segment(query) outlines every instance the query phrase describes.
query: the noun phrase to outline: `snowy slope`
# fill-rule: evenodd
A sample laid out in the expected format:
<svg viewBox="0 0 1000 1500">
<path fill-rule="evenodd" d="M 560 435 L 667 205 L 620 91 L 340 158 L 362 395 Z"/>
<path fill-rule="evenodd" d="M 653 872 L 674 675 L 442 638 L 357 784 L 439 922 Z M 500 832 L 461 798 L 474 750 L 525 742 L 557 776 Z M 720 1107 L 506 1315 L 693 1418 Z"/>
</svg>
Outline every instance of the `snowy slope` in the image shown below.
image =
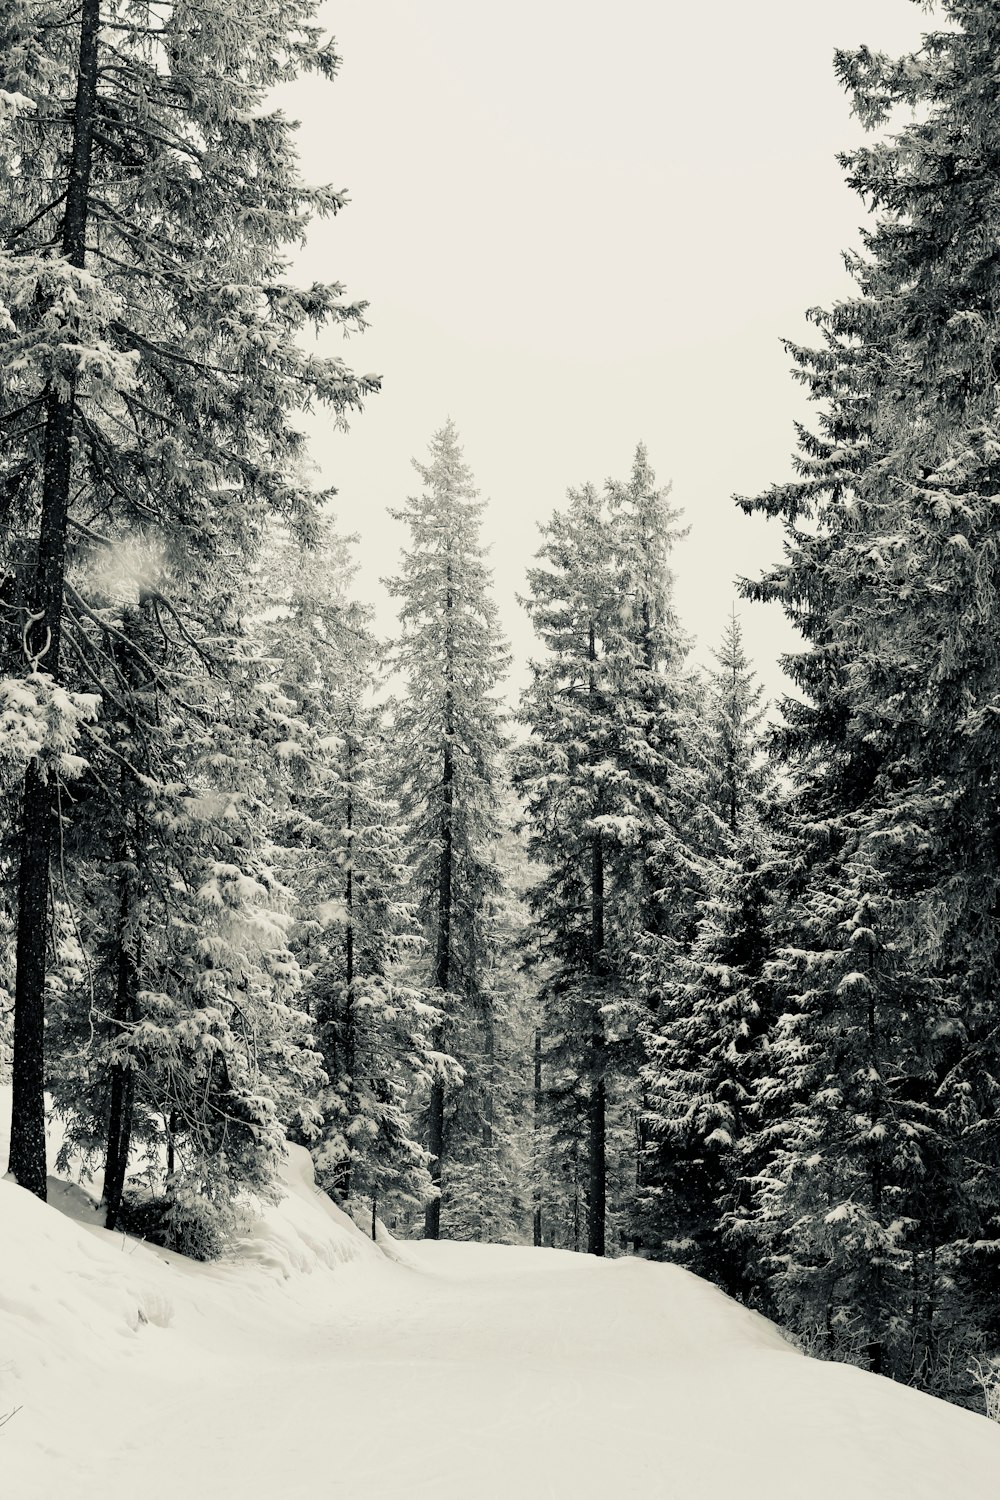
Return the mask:
<svg viewBox="0 0 1000 1500">
<path fill-rule="evenodd" d="M 0 1431 L 0 1494 L 22 1500 L 350 1500 L 592 1500 L 621 1496 L 690 1500 L 993 1500 L 1000 1494 L 1000 1427 L 851 1368 L 815 1363 L 792 1351 L 773 1327 L 683 1271 L 633 1260 L 603 1262 L 562 1252 L 458 1245 L 404 1245 L 390 1261 L 314 1189 L 307 1155 L 296 1150 L 289 1161 L 287 1199 L 253 1226 L 232 1262 L 205 1268 L 99 1230 L 79 1193 L 61 1194 L 80 1222 L 0 1181 L 0 1413 L 22 1407 Z"/>
</svg>

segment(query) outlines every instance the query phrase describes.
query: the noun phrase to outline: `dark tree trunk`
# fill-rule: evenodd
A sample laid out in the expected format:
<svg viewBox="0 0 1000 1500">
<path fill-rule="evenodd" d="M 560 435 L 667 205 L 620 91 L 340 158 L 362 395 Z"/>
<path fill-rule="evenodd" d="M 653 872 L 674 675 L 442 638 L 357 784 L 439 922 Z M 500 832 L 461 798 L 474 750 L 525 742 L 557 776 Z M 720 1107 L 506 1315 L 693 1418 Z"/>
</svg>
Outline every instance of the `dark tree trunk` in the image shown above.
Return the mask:
<svg viewBox="0 0 1000 1500">
<path fill-rule="evenodd" d="M 12 1108 L 9 1170 L 18 1183 L 44 1200 L 46 1196 L 46 1159 L 44 1129 L 44 996 L 47 950 L 49 865 L 53 846 L 55 817 L 50 790 L 36 761 L 26 769 L 23 791 L 18 890 Z M 58 678 L 73 443 L 75 392 L 72 380 L 67 389 L 50 386 L 45 397 L 45 443 L 38 555 L 27 644 L 33 661 Z M 97 91 L 100 0 L 83 0 L 80 9 L 80 44 L 71 154 L 61 252 L 75 267 L 84 268 L 90 190 L 92 145 Z"/>
<path fill-rule="evenodd" d="M 437 914 L 437 931 L 433 984 L 440 993 L 442 1005 L 446 1005 L 451 981 L 451 961 L 454 860 L 453 836 L 454 789 L 454 675 L 452 621 L 453 602 L 451 563 L 447 568 L 445 652 L 445 733 L 442 764 L 441 849 L 439 868 Z M 431 1084 L 428 1123 L 428 1149 L 432 1157 L 431 1176 L 435 1194 L 425 1209 L 425 1239 L 440 1238 L 442 1170 L 444 1151 L 444 1127 L 445 1093 L 443 1080 L 437 1075 Z M 439 1027 L 435 1037 L 435 1047 L 443 1051 L 444 1035 Z"/>
<path fill-rule="evenodd" d="M 604 1074 L 604 1040 L 602 1035 L 594 1038 L 595 1074 L 590 1105 L 588 1208 L 588 1253 L 599 1256 L 605 1256 L 606 1176 L 606 1092 Z"/>
<path fill-rule="evenodd" d="M 880 1145 L 876 1137 L 881 1115 L 881 1102 L 877 1091 L 871 1105 L 872 1134 L 875 1138 L 870 1165 L 872 1209 L 875 1220 L 879 1222 L 883 1215 L 883 1171 Z M 869 1068 L 878 1076 L 877 1053 L 877 1016 L 875 1000 L 875 977 L 870 952 L 868 956 L 869 984 L 869 996 L 867 1008 L 867 1029 L 869 1053 Z M 884 1350 L 882 1339 L 877 1335 L 869 1342 L 867 1350 L 871 1371 L 882 1374 Z M 876 1305 L 877 1328 L 882 1329 L 884 1316 L 882 1304 L 883 1279 L 880 1267 L 876 1262 L 873 1279 Z"/>
<path fill-rule="evenodd" d="M 536 1027 L 534 1038 L 534 1080 L 533 1103 L 534 1164 L 533 1213 L 533 1245 L 539 1248 L 542 1244 L 542 1196 L 540 1139 L 542 1096 L 542 1038 L 541 1027 Z"/>
<path fill-rule="evenodd" d="M 485 1095 L 482 1125 L 482 1144 L 484 1151 L 491 1151 L 494 1144 L 495 1102 L 495 1073 L 496 1069 L 495 1048 L 495 1032 L 491 1005 L 486 1011 L 483 1018 L 484 1038 Z"/>
<path fill-rule="evenodd" d="M 104 1180 L 105 1225 L 110 1230 L 115 1229 L 121 1206 L 131 1143 L 134 1091 L 134 1073 L 132 1068 L 113 1062 L 110 1072 L 111 1084 L 108 1135 Z M 128 872 L 123 868 L 120 878 L 119 923 L 115 1004 L 113 1023 L 116 1033 L 126 1031 L 136 1018 L 138 982 L 137 964 L 128 947 L 128 928 L 132 905 L 132 897 Z M 119 859 L 124 863 L 128 853 L 123 846 Z"/>
<path fill-rule="evenodd" d="M 441 1170 L 443 1151 L 444 1121 L 444 1086 L 438 1078 L 431 1084 L 428 1117 L 428 1150 L 431 1155 L 431 1179 L 435 1192 L 434 1198 L 426 1205 L 424 1238 L 436 1240 L 440 1238 L 441 1214 Z"/>
<path fill-rule="evenodd" d="M 572 1228 L 573 1250 L 578 1253 L 580 1246 L 580 1199 L 579 1146 L 574 1141 L 573 1156 L 573 1211 Z"/>
</svg>

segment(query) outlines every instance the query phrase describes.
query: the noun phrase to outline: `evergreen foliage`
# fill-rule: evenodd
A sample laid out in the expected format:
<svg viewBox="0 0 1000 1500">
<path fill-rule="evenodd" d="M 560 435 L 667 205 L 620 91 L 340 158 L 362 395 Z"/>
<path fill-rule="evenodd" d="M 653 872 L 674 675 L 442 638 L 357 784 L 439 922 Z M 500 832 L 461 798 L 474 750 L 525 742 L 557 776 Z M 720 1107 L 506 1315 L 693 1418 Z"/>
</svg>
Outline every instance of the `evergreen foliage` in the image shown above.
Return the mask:
<svg viewBox="0 0 1000 1500">
<path fill-rule="evenodd" d="M 407 691 L 395 706 L 392 730 L 408 867 L 417 907 L 431 955 L 430 989 L 443 1018 L 433 1034 L 437 1060 L 427 1102 L 427 1134 L 435 1193 L 427 1208 L 426 1234 L 437 1238 L 452 1195 L 445 1161 L 464 1158 L 471 1138 L 480 1136 L 493 1108 L 489 1077 L 495 1044 L 497 1000 L 491 985 L 498 936 L 489 909 L 501 891 L 497 854 L 502 786 L 503 716 L 496 690 L 509 660 L 500 634 L 478 527 L 483 508 L 450 420 L 431 440 L 429 462 L 413 461 L 424 489 L 393 514 L 409 528 L 409 542 L 399 574 L 387 583 L 399 606 L 400 631 L 391 659 Z"/>
<path fill-rule="evenodd" d="M 427 1081 L 432 1010 L 420 981 L 421 939 L 407 884 L 398 809 L 392 800 L 382 712 L 375 702 L 381 660 L 365 611 L 349 600 L 348 587 L 353 571 L 346 544 L 325 524 L 316 543 L 306 551 L 293 538 L 275 539 L 260 572 L 261 613 L 256 632 L 277 701 L 283 706 L 298 737 L 284 741 L 279 775 L 271 799 L 284 879 L 291 892 L 294 921 L 290 942 L 303 971 L 303 1001 L 312 1018 L 328 1081 L 316 1101 L 323 1120 L 314 1155 L 322 1185 L 344 1203 L 364 1200 L 368 1219 L 424 1202 L 429 1186 L 425 1155 L 413 1138 L 407 1103 L 415 1084 Z"/>
<path fill-rule="evenodd" d="M 314 213 L 336 212 L 343 197 L 299 181 L 291 124 L 267 102 L 274 85 L 313 70 L 332 77 L 337 61 L 312 19 L 314 6 L 295 0 L 265 10 L 233 0 L 147 11 L 115 0 L 85 0 L 71 16 L 54 20 L 32 3 L 6 6 L 2 23 L 3 125 L 0 165 L 0 334 L 5 373 L 0 401 L 4 666 L 18 692 L 95 691 L 102 705 L 96 729 L 82 744 L 94 785 L 130 782 L 101 859 L 107 906 L 93 929 L 118 952 L 117 1002 L 100 1006 L 117 1048 L 123 1027 L 146 1027 L 146 1064 L 181 1110 L 188 1090 L 211 1096 L 200 1080 L 241 991 L 244 1021 L 258 981 L 211 950 L 238 936 L 263 956 L 283 950 L 276 928 L 255 904 L 271 902 L 267 865 L 237 829 L 250 804 L 231 739 L 233 690 L 243 691 L 237 562 L 253 555 L 269 512 L 281 512 L 307 530 L 316 501 L 298 477 L 304 440 L 294 415 L 319 400 L 339 419 L 378 383 L 355 378 L 341 360 L 304 353 L 296 335 L 322 325 L 360 326 L 364 312 L 335 285 L 298 289 L 286 279 L 285 258 Z M 58 771 L 34 754 L 13 810 L 22 834 L 7 873 L 16 885 L 17 943 L 11 1168 L 20 1183 L 45 1197 L 44 1028 L 51 854 L 71 841 Z M 160 892 L 177 887 L 168 930 L 181 948 L 147 977 L 159 1018 L 135 1014 L 153 938 L 143 935 L 154 871 Z M 129 1081 L 114 1050 L 105 1056 L 120 1097 L 108 1120 L 112 1134 L 124 1128 Z M 198 1159 L 218 1148 L 214 1127 L 198 1146 Z M 283 958 L 263 985 L 286 985 Z M 173 1024 L 177 985 L 183 996 L 185 1023 Z M 108 572 L 129 577 L 129 590 L 108 587 Z M 231 1075 L 218 1081 L 224 1101 L 235 1085 Z M 261 1124 L 256 1102 L 247 1121 L 251 1133 Z"/>
<path fill-rule="evenodd" d="M 667 562 L 677 522 L 640 446 L 628 484 L 608 484 L 605 498 L 591 485 L 570 492 L 568 508 L 544 527 L 539 566 L 529 572 L 528 610 L 547 655 L 534 664 L 520 713 L 531 735 L 519 753 L 516 776 L 529 819 L 529 850 L 543 871 L 530 897 L 540 926 L 539 960 L 543 963 L 548 1094 L 556 1146 L 574 1166 L 574 1225 L 578 1219 L 580 1133 L 586 1132 L 588 1249 L 605 1253 L 609 1076 L 617 1063 L 618 1083 L 614 1099 L 615 1164 L 619 1178 L 623 1141 L 635 1138 L 627 1120 L 639 1107 L 626 1080 L 635 1074 L 636 1034 L 645 1011 L 628 998 L 623 980 L 632 972 L 636 947 L 647 933 L 661 933 L 677 919 L 666 887 L 672 873 L 685 888 L 691 863 L 683 825 L 689 812 L 689 766 L 679 753 L 685 702 L 681 667 L 686 647 L 672 612 Z"/>
<path fill-rule="evenodd" d="M 697 932 L 689 947 L 677 948 L 671 966 L 654 970 L 650 961 L 639 974 L 645 985 L 656 984 L 659 998 L 643 1033 L 647 1061 L 643 1067 L 646 1137 L 637 1220 L 646 1250 L 678 1260 L 746 1297 L 751 1290 L 741 1244 L 726 1243 L 720 1231 L 742 1203 L 750 1135 L 757 1128 L 757 1092 L 770 1013 L 770 986 L 764 970 L 773 942 L 774 847 L 764 797 L 774 789 L 761 744 L 761 692 L 743 649 L 739 623 L 735 615 L 727 627 L 708 686 L 704 751 L 706 809 L 711 815 L 713 859 L 702 867 L 703 882 L 696 909 Z"/>
<path fill-rule="evenodd" d="M 272 1197 L 288 1136 L 310 1145 L 321 1187 L 366 1223 L 449 1236 L 671 1258 L 780 1320 L 807 1347 L 972 1405 L 1000 1354 L 1000 602 L 1000 392 L 995 373 L 1000 297 L 1000 7 L 986 0 L 940 0 L 939 25 L 911 57 L 839 52 L 835 67 L 873 141 L 842 159 L 849 181 L 875 216 L 848 262 L 855 290 L 813 318 L 820 346 L 789 351 L 819 416 L 799 437 L 795 478 L 741 504 L 781 523 L 784 556 L 744 593 L 781 606 L 803 640 L 784 663 L 794 686 L 771 730 L 735 612 L 710 672 L 695 672 L 675 606 L 672 564 L 681 518 L 639 444 L 627 479 L 579 487 L 544 527 L 525 602 L 538 641 L 511 751 L 500 692 L 508 661 L 480 531 L 484 508 L 451 421 L 433 435 L 417 493 L 392 514 L 408 531 L 397 576 L 398 637 L 386 648 L 352 593 L 353 555 L 308 476 L 302 414 L 322 405 L 338 428 L 380 383 L 306 347 L 304 334 L 363 328 L 365 309 L 336 284 L 295 287 L 286 265 L 313 217 L 339 211 L 344 194 L 300 182 L 292 124 L 270 103 L 275 87 L 339 67 L 310 0 L 82 1 L 74 10 L 14 0 L 0 9 L 0 1075 L 13 1077 L 12 1175 L 45 1197 L 45 1095 L 65 1129 L 60 1167 L 78 1157 L 100 1185 L 106 1222 L 203 1258 L 223 1251 L 251 1199 Z"/>
<path fill-rule="evenodd" d="M 824 346 L 792 350 L 801 377 L 824 408 L 817 434 L 802 433 L 798 480 L 747 504 L 783 518 L 787 559 L 751 591 L 782 603 L 809 643 L 788 667 L 807 701 L 789 704 L 785 741 L 795 772 L 805 877 L 792 932 L 773 974 L 786 1005 L 773 1052 L 788 1089 L 777 1179 L 761 1182 L 762 1210 L 777 1257 L 778 1312 L 803 1329 L 825 1328 L 832 1347 L 903 1377 L 952 1394 L 956 1295 L 984 1330 L 996 1324 L 998 1066 L 995 1017 L 998 880 L 994 729 L 997 677 L 995 592 L 997 400 L 991 353 L 999 286 L 993 250 L 1000 201 L 994 164 L 1000 121 L 994 86 L 1000 19 L 993 4 L 949 2 L 918 54 L 896 60 L 862 50 L 837 55 L 837 68 L 860 118 L 872 128 L 893 120 L 895 132 L 843 159 L 850 182 L 878 215 L 861 252 L 847 258 L 858 292 L 815 317 Z"/>
</svg>

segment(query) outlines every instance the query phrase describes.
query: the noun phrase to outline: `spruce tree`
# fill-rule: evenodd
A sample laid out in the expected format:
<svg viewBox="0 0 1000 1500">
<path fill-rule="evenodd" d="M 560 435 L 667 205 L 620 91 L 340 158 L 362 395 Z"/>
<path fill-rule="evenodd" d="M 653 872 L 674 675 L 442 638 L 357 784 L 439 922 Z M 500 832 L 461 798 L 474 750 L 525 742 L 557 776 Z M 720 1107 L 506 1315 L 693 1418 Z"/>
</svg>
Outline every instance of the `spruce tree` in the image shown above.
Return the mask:
<svg viewBox="0 0 1000 1500">
<path fill-rule="evenodd" d="M 337 59 L 313 23 L 311 3 L 288 3 L 262 10 L 238 0 L 176 5 L 154 18 L 118 0 L 85 0 L 74 14 L 51 25 L 36 6 L 19 2 L 7 7 L 0 32 L 4 115 L 0 148 L 0 301 L 6 378 L 0 403 L 4 506 L 0 551 L 5 606 L 13 610 L 12 643 L 24 642 L 18 674 L 59 683 L 69 671 L 68 641 L 74 634 L 82 657 L 93 610 L 78 570 L 134 539 L 189 579 L 252 552 L 269 509 L 307 518 L 314 505 L 295 475 L 303 438 L 292 414 L 317 399 L 343 414 L 377 383 L 355 379 L 339 359 L 305 354 L 295 336 L 306 326 L 359 323 L 361 314 L 336 285 L 297 289 L 285 280 L 284 248 L 302 237 L 310 214 L 336 211 L 342 197 L 303 186 L 297 175 L 291 123 L 266 104 L 272 87 L 311 69 L 332 77 Z M 30 757 L 20 795 L 11 1171 L 32 1192 L 45 1195 L 43 1028 L 50 859 L 61 817 L 43 759 Z M 104 697 L 115 676 L 106 647 L 92 668 Z"/>
<path fill-rule="evenodd" d="M 416 1084 L 427 1079 L 431 1007 L 420 979 L 422 943 L 407 884 L 399 813 L 387 788 L 391 775 L 385 743 L 384 713 L 374 701 L 380 682 L 380 654 L 366 612 L 351 601 L 349 587 L 354 570 L 346 545 L 327 523 L 307 550 L 290 538 L 275 538 L 259 575 L 260 615 L 255 631 L 275 688 L 299 728 L 299 740 L 290 743 L 271 792 L 275 838 L 295 920 L 289 940 L 303 971 L 302 1000 L 311 1016 L 328 1081 L 315 1100 L 322 1119 L 313 1152 L 321 1185 L 344 1204 L 364 1207 L 366 1222 L 424 1202 L 429 1184 L 425 1155 L 414 1139 L 407 1104 Z"/>
<path fill-rule="evenodd" d="M 747 504 L 783 518 L 787 558 L 753 590 L 782 603 L 809 643 L 788 665 L 805 700 L 789 706 L 784 740 L 793 762 L 803 879 L 790 941 L 774 972 L 786 1000 L 785 1055 L 806 1065 L 785 1102 L 779 1187 L 761 1181 L 770 1245 L 777 1245 L 779 1307 L 800 1324 L 831 1326 L 827 1342 L 851 1356 L 938 1390 L 956 1361 L 946 1346 L 957 1295 L 986 1332 L 996 1326 L 998 1066 L 995 1027 L 998 924 L 995 704 L 998 694 L 995 604 L 997 421 L 992 332 L 1000 290 L 993 251 L 1000 207 L 995 160 L 1000 128 L 994 73 L 1000 26 L 995 5 L 947 1 L 941 8 L 947 27 L 926 36 L 919 53 L 895 61 L 865 49 L 837 55 L 837 69 L 864 124 L 878 128 L 894 113 L 895 133 L 844 158 L 849 180 L 877 214 L 860 253 L 848 257 L 857 293 L 816 317 L 824 347 L 792 351 L 801 377 L 825 408 L 816 434 L 802 433 L 798 480 Z M 796 1263 L 792 1231 L 808 1226 L 807 1263 Z"/>
<path fill-rule="evenodd" d="M 464 1047 L 459 1033 L 455 1047 L 466 1063 L 467 1084 L 456 1097 L 452 1129 L 459 1144 L 449 1163 L 448 1229 L 452 1238 L 481 1239 L 492 1243 L 519 1242 L 527 1238 L 533 1146 L 530 1111 L 533 1067 L 534 997 L 521 961 L 529 920 L 523 893 L 525 853 L 522 839 L 513 831 L 510 798 L 505 795 L 500 810 L 499 836 L 496 854 L 500 880 L 498 890 L 488 898 L 483 918 L 489 942 L 489 967 L 484 979 L 488 1000 L 486 1019 Z"/>
<path fill-rule="evenodd" d="M 490 1093 L 482 1068 L 495 1018 L 489 978 L 496 936 L 488 920 L 489 904 L 500 888 L 496 854 L 502 786 L 500 760 L 504 742 L 503 715 L 496 692 L 509 658 L 499 633 L 478 526 L 483 508 L 451 421 L 431 439 L 428 463 L 413 460 L 424 489 L 395 514 L 410 530 L 400 573 L 387 584 L 399 602 L 400 633 L 391 657 L 406 686 L 394 712 L 393 738 L 410 876 L 431 957 L 430 989 L 443 1017 L 433 1039 L 438 1057 L 427 1103 L 427 1140 L 435 1192 L 425 1215 L 425 1236 L 437 1239 L 447 1221 L 448 1186 L 446 1160 L 463 1155 L 462 1137 L 480 1129 Z M 465 1105 L 477 1094 L 473 1123 L 454 1084 L 453 1053 L 464 1072 Z"/>
<path fill-rule="evenodd" d="M 776 792 L 761 741 L 761 691 L 744 650 L 735 614 L 726 629 L 707 695 L 706 790 L 716 848 L 697 905 L 697 932 L 689 951 L 678 952 L 645 1035 L 648 1060 L 643 1073 L 646 1088 L 648 1143 L 638 1216 L 646 1249 L 673 1258 L 746 1298 L 751 1289 L 746 1241 L 726 1238 L 743 1206 L 745 1174 L 761 1164 L 750 1157 L 760 1132 L 758 1088 L 767 1069 L 766 1040 L 773 1019 L 766 965 L 772 954 L 775 886 L 781 871 L 770 804 Z"/>
<path fill-rule="evenodd" d="M 672 550 L 685 533 L 668 487 L 658 485 L 644 445 L 638 444 L 628 482 L 606 482 L 613 539 L 621 570 L 625 607 L 614 651 L 615 756 L 625 775 L 635 813 L 634 829 L 618 860 L 618 876 L 631 908 L 622 914 L 618 962 L 625 981 L 611 1011 L 616 1034 L 614 1063 L 622 1080 L 632 1080 L 630 1108 L 634 1116 L 634 1166 L 626 1195 L 625 1214 L 635 1239 L 639 1221 L 636 1201 L 647 1187 L 649 1104 L 645 1084 L 648 1042 L 675 959 L 689 947 L 695 928 L 695 904 L 703 885 L 706 853 L 713 845 L 706 776 L 705 714 L 700 682 L 686 664 L 690 643 L 680 625 L 673 602 Z"/>
<path fill-rule="evenodd" d="M 214 622 L 211 645 L 228 669 L 211 677 L 194 647 L 160 629 L 150 601 L 130 603 L 128 574 L 96 588 L 88 632 L 76 638 L 96 655 L 117 645 L 121 672 L 87 741 L 88 761 L 73 789 L 72 817 L 63 814 L 54 911 L 55 953 L 49 967 L 49 1078 L 55 1110 L 66 1119 L 65 1149 L 102 1168 L 106 1223 L 113 1228 L 121 1213 L 144 1232 L 201 1255 L 218 1250 L 241 1191 L 271 1192 L 287 1126 L 318 1084 L 318 1059 L 310 1047 L 308 1022 L 296 1003 L 301 976 L 288 944 L 288 895 L 276 871 L 268 807 L 273 764 L 282 762 L 297 724 L 273 699 L 236 624 L 225 631 L 204 588 L 198 605 Z M 137 1207 L 125 1175 L 133 1153 L 150 1168 L 140 1195 L 156 1200 Z M 57 807 L 68 810 L 68 798 L 56 783 Z"/>
<path fill-rule="evenodd" d="M 647 934 L 661 935 L 679 925 L 681 906 L 667 891 L 669 867 L 683 887 L 691 882 L 685 827 L 692 810 L 689 765 L 681 747 L 686 706 L 683 664 L 686 647 L 673 612 L 668 562 L 678 520 L 639 446 L 629 482 L 571 492 L 569 508 L 545 526 L 539 566 L 530 572 L 528 608 L 547 655 L 534 664 L 520 712 L 531 733 L 517 760 L 517 780 L 530 823 L 529 850 L 543 870 L 531 897 L 540 926 L 545 1003 L 546 1090 L 556 1142 L 576 1142 L 568 1160 L 579 1163 L 579 1132 L 585 1131 L 587 1168 L 587 1244 L 592 1254 L 605 1252 L 610 1163 L 615 1221 L 633 1191 L 635 1144 L 633 1117 L 640 1107 L 634 1086 L 645 1005 L 631 994 L 635 954 Z M 571 1202 L 575 1219 L 579 1168 L 574 1166 Z"/>
<path fill-rule="evenodd" d="M 765 797 L 773 792 L 774 773 L 764 749 L 762 728 L 766 711 L 762 705 L 763 691 L 746 652 L 739 618 L 734 609 L 715 657 L 716 666 L 709 674 L 708 716 L 706 750 L 708 769 L 707 801 L 732 840 L 746 825 L 761 815 Z"/>
<path fill-rule="evenodd" d="M 531 734 L 516 759 L 516 782 L 529 818 L 529 852 L 544 872 L 529 897 L 541 928 L 540 956 L 550 970 L 544 990 L 549 1102 L 555 1114 L 556 1138 L 569 1142 L 574 1175 L 573 1212 L 578 1225 L 579 1133 L 585 1129 L 587 1246 L 590 1253 L 604 1255 L 606 1200 L 606 1040 L 604 1011 L 612 982 L 606 946 L 608 892 L 605 883 L 606 837 L 600 819 L 614 816 L 618 771 L 606 752 L 609 735 L 608 687 L 602 650 L 620 608 L 609 529 L 599 493 L 591 485 L 570 494 L 568 511 L 555 514 L 544 530 L 539 566 L 530 571 L 528 609 L 548 656 L 532 665 L 532 680 L 522 700 L 521 715 Z"/>
</svg>

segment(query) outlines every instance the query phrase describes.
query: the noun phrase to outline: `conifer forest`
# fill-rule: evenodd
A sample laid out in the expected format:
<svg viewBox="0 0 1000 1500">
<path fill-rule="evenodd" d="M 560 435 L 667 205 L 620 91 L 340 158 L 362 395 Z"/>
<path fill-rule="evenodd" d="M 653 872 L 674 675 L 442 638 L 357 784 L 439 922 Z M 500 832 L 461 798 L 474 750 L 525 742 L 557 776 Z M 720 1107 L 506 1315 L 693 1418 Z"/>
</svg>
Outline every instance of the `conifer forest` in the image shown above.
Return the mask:
<svg viewBox="0 0 1000 1500">
<path fill-rule="evenodd" d="M 198 1262 L 225 1262 L 242 1240 L 248 1202 L 278 1203 L 287 1150 L 308 1151 L 318 1187 L 367 1237 L 519 1246 L 680 1266 L 771 1321 L 812 1358 L 856 1366 L 985 1415 L 1000 1416 L 1000 2 L 953 0 L 921 6 L 922 40 L 901 58 L 861 46 L 834 57 L 844 109 L 867 133 L 839 162 L 866 226 L 845 254 L 852 290 L 809 315 L 813 336 L 787 345 L 789 412 L 796 382 L 810 402 L 783 480 L 730 502 L 732 528 L 766 517 L 772 562 L 736 578 L 712 639 L 694 641 L 677 605 L 689 511 L 660 432 L 639 433 L 611 476 L 575 472 L 518 531 L 529 660 L 516 659 L 494 580 L 474 446 L 450 417 L 461 371 L 391 508 L 402 549 L 369 558 L 310 455 L 316 426 L 347 446 L 394 377 L 356 373 L 347 341 L 378 320 L 379 288 L 297 278 L 296 257 L 312 227 L 344 209 L 347 194 L 305 181 L 294 119 L 271 100 L 303 79 L 337 88 L 336 7 L 292 0 L 1 0 L 0 42 L 0 1081 L 11 1093 L 9 1179 L 43 1202 L 60 1176 L 98 1184 L 99 1225 Z M 770 606 L 795 630 L 774 698 L 748 642 L 748 620 Z M 395 623 L 384 629 L 358 565 L 381 574 Z"/>
</svg>

